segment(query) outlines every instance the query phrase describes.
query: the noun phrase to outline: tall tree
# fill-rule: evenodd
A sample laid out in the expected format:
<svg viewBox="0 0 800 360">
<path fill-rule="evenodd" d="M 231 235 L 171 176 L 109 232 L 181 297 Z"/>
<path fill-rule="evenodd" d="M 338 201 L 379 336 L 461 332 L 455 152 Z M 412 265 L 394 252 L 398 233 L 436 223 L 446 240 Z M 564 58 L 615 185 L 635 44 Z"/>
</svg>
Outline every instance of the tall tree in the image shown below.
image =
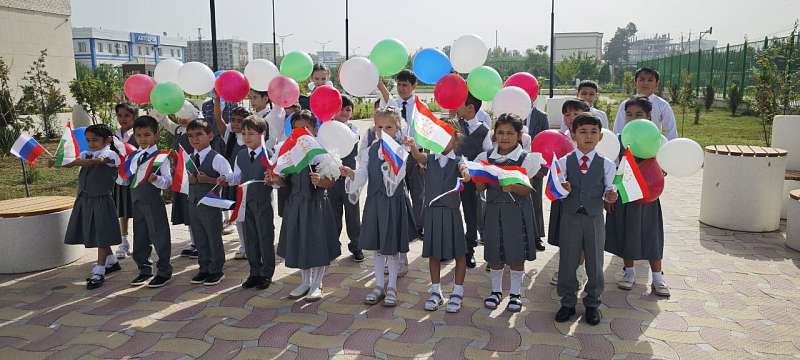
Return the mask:
<svg viewBox="0 0 800 360">
<path fill-rule="evenodd" d="M 617 28 L 615 33 L 611 40 L 606 43 L 605 60 L 611 65 L 615 67 L 619 66 L 627 62 L 629 58 L 629 51 L 631 43 L 631 40 L 638 30 L 634 23 L 630 22 L 623 28 Z"/>
<path fill-rule="evenodd" d="M 43 49 L 40 53 L 40 57 L 35 60 L 23 78 L 21 87 L 23 95 L 19 101 L 17 108 L 28 114 L 36 114 L 41 117 L 42 123 L 43 135 L 50 138 L 55 137 L 57 131 L 54 127 L 55 117 L 66 105 L 66 98 L 57 86 L 59 84 L 59 80 L 50 76 L 46 67 L 46 62 L 47 50 Z"/>
</svg>

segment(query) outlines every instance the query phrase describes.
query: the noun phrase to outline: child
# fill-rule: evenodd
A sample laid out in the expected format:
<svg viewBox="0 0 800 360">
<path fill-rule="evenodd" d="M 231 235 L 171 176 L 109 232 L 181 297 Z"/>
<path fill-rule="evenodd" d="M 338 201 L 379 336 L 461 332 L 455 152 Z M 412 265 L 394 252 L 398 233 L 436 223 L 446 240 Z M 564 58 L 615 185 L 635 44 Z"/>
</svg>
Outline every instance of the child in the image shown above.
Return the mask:
<svg viewBox="0 0 800 360">
<path fill-rule="evenodd" d="M 502 277 L 505 265 L 509 265 L 511 269 L 510 297 L 506 310 L 510 312 L 518 312 L 522 310 L 522 286 L 524 275 L 524 262 L 536 259 L 535 237 L 539 236 L 533 214 L 533 206 L 530 195 L 531 189 L 523 185 L 516 184 L 504 186 L 494 184 L 476 183 L 477 190 L 486 190 L 486 207 L 484 211 L 484 257 L 490 265 L 491 293 L 484 301 L 485 308 L 496 309 L 502 300 Z M 494 132 L 495 148 L 478 156 L 475 161 L 486 161 L 492 164 L 502 166 L 517 166 L 525 169 L 529 177 L 533 177 L 540 170 L 542 158 L 523 151 L 521 144 L 523 124 L 519 116 L 511 114 L 500 114 L 495 123 Z"/>
<path fill-rule="evenodd" d="M 259 154 L 266 159 L 270 159 L 268 154 L 261 155 L 261 151 L 267 151 L 263 144 L 267 128 L 266 122 L 259 115 L 252 115 L 244 119 L 241 126 L 241 133 L 246 146 L 235 156 L 233 174 L 228 183 L 232 185 L 237 185 L 253 180 L 267 180 L 263 183 L 253 183 L 248 186 L 245 207 L 245 217 L 243 222 L 237 222 L 237 226 L 243 223 L 248 257 L 250 268 L 250 275 L 242 285 L 246 289 L 250 288 L 265 289 L 270 286 L 275 267 L 274 232 L 272 202 L 272 188 L 269 182 L 270 178 L 265 178 L 266 166 L 259 158 Z"/>
<path fill-rule="evenodd" d="M 267 91 L 259 91 L 251 89 L 249 95 L 250 104 L 256 115 L 260 116 L 267 124 L 265 144 L 266 148 L 272 150 L 277 142 L 283 140 L 285 112 L 282 108 L 278 107 L 274 108 L 271 102 Z"/>
<path fill-rule="evenodd" d="M 536 217 L 537 233 L 544 237 L 545 233 L 543 217 L 542 199 L 543 179 L 547 174 L 548 170 L 544 166 L 535 176 L 531 178 L 531 184 L 533 188 L 531 195 L 533 199 L 534 212 Z M 527 120 L 528 134 L 530 139 L 532 139 L 541 132 L 549 129 L 549 123 L 547 114 L 533 106 Z M 540 236 L 536 241 L 536 245 L 537 251 L 544 251 L 545 247 Z M 529 143 L 526 150 L 530 151 L 530 145 Z"/>
<path fill-rule="evenodd" d="M 67 167 L 81 166 L 78 184 L 78 193 L 72 211 L 65 235 L 65 244 L 80 244 L 88 248 L 97 248 L 97 263 L 93 266 L 90 277 L 86 281 L 86 289 L 91 290 L 103 286 L 105 276 L 121 269 L 117 259 L 112 253 L 111 246 L 120 244 L 121 238 L 120 232 L 115 215 L 115 207 L 112 195 L 120 159 L 117 153 L 110 149 L 113 133 L 105 124 L 89 125 L 84 132 L 90 151 L 83 151 L 76 160 L 62 167 Z"/>
<path fill-rule="evenodd" d="M 362 249 L 376 251 L 374 271 L 376 284 L 372 292 L 366 296 L 365 303 L 371 305 L 376 304 L 382 300 L 384 306 L 393 307 L 397 305 L 397 280 L 399 272 L 401 253 L 409 252 L 409 242 L 416 236 L 415 225 L 411 205 L 406 194 L 406 181 L 405 171 L 407 167 L 414 167 L 414 163 L 400 167 L 399 173 L 395 174 L 384 159 L 380 140 L 383 132 L 397 140 L 402 138 L 400 131 L 401 120 L 400 113 L 396 108 L 390 106 L 385 109 L 377 110 L 374 116 L 375 131 L 377 140 L 373 142 L 359 160 L 358 167 L 354 170 L 346 166 L 342 166 L 342 175 L 347 177 L 345 187 L 349 194 L 359 194 L 362 186 L 367 185 L 367 195 L 363 213 L 359 244 Z M 384 266 L 388 259 L 388 284 L 384 285 Z"/>
<path fill-rule="evenodd" d="M 312 92 L 317 87 L 331 84 L 330 80 L 330 70 L 325 64 L 321 63 L 315 63 L 312 69 L 312 73 L 310 79 L 311 80 L 308 84 L 309 91 Z M 310 92 L 309 95 L 302 95 L 299 97 L 299 101 L 301 108 L 306 110 L 310 109 Z"/>
<path fill-rule="evenodd" d="M 310 166 L 298 172 L 282 178 L 276 174 L 272 173 L 272 182 L 278 186 L 285 185 L 290 189 L 284 208 L 277 254 L 284 258 L 285 267 L 301 269 L 302 283 L 288 294 L 290 298 L 295 299 L 305 296 L 307 302 L 319 301 L 322 297 L 322 281 L 326 267 L 341 254 L 341 246 L 336 235 L 336 228 L 333 218 L 333 213 L 326 190 L 334 186 L 334 180 L 322 177 L 314 171 L 315 166 Z M 312 135 L 316 135 L 316 118 L 309 110 L 303 110 L 292 117 L 292 128 L 306 128 Z"/>
<path fill-rule="evenodd" d="M 130 254 L 128 223 L 133 216 L 133 204 L 129 187 L 121 185 L 122 179 L 118 179 L 113 188 L 114 193 L 114 197 L 121 234 L 121 242 L 115 253 L 116 259 L 123 259 Z M 113 135 L 120 141 L 138 147 L 133 132 L 133 124 L 139 112 L 138 108 L 128 103 L 118 103 L 115 107 L 115 112 L 119 128 Z M 123 149 L 118 149 L 118 151 L 126 151 Z"/>
<path fill-rule="evenodd" d="M 575 275 L 582 253 L 586 258 L 585 266 L 588 277 L 588 282 L 585 288 L 586 296 L 583 300 L 585 308 L 584 320 L 590 325 L 596 325 L 600 322 L 601 314 L 598 308 L 601 303 L 600 297 L 603 291 L 603 264 L 605 232 L 603 216 L 604 201 L 612 204 L 617 198 L 616 189 L 612 183 L 616 172 L 615 164 L 594 151 L 596 146 L 602 138 L 602 123 L 588 112 L 575 118 L 571 128 L 572 137 L 577 144 L 577 150 L 559 159 L 559 164 L 565 171 L 564 187 L 570 194 L 561 201 L 559 229 L 560 233 L 559 272 L 557 292 L 561 299 L 561 306 L 554 319 L 558 322 L 566 322 L 574 315 L 577 299 L 578 283 Z"/>
<path fill-rule="evenodd" d="M 466 244 L 464 229 L 460 208 L 461 199 L 457 193 L 452 193 L 436 200 L 436 198 L 452 189 L 455 183 L 462 181 L 459 177 L 468 182 L 469 175 L 463 162 L 463 158 L 454 151 L 460 139 L 460 131 L 457 131 L 441 154 L 426 154 L 419 151 L 413 139 L 407 137 L 406 142 L 415 160 L 426 167 L 425 177 L 426 184 L 425 199 L 429 201 L 424 210 L 424 233 L 422 257 L 428 258 L 431 283 L 431 295 L 424 305 L 426 311 L 436 311 L 443 302 L 443 296 L 440 283 L 441 260 L 456 260 L 453 291 L 447 303 L 446 312 L 455 313 L 460 310 L 464 294 L 463 285 L 467 264 L 466 256 L 469 251 Z M 452 129 L 461 129 L 456 120 L 452 119 L 449 123 Z"/>
<path fill-rule="evenodd" d="M 139 275 L 131 282 L 131 286 L 139 286 L 148 282 L 148 287 L 155 288 L 164 286 L 171 278 L 172 272 L 172 267 L 170 263 L 171 249 L 170 229 L 166 212 L 165 204 L 161 196 L 161 191 L 170 187 L 172 178 L 169 164 L 165 164 L 156 170 L 145 180 L 136 186 L 131 188 L 131 195 L 133 202 L 133 225 L 134 229 L 133 258 L 139 269 Z M 158 155 L 157 143 L 159 136 L 159 128 L 157 120 L 150 116 L 140 116 L 135 121 L 133 125 L 135 139 L 141 149 L 131 159 L 140 166 L 146 166 L 151 159 Z M 152 265 L 150 260 L 151 248 L 155 248 L 158 259 L 156 277 L 152 276 Z"/>
<path fill-rule="evenodd" d="M 223 267 L 225 260 L 225 251 L 222 241 L 222 210 L 199 203 L 201 199 L 231 176 L 232 172 L 228 161 L 221 155 L 211 148 L 210 144 L 214 135 L 209 122 L 203 119 L 197 119 L 190 122 L 187 126 L 187 133 L 189 141 L 193 149 L 192 160 L 197 167 L 197 173 L 189 173 L 189 192 L 191 229 L 198 252 L 199 271 L 191 280 L 191 284 L 202 284 L 206 286 L 216 285 L 224 278 Z"/>
<path fill-rule="evenodd" d="M 489 151 L 493 148 L 491 130 L 478 119 L 477 114 L 481 108 L 482 102 L 469 93 L 465 103 L 456 110 L 460 118 L 458 122 L 465 135 L 455 152 L 469 161 L 474 161 L 480 153 Z M 464 219 L 466 223 L 466 238 L 467 244 L 466 265 L 470 268 L 475 268 L 474 249 L 478 245 L 479 209 L 479 195 L 476 190 L 474 183 L 468 182 L 464 184 L 464 191 L 460 193 L 464 214 Z M 443 186 L 450 186 L 449 183 Z"/>
<path fill-rule="evenodd" d="M 359 248 L 358 241 L 361 227 L 358 198 L 357 196 L 351 196 L 355 202 L 350 201 L 350 197 L 345 190 L 345 178 L 338 178 L 336 182 L 335 186 L 328 191 L 328 196 L 330 200 L 334 214 L 334 219 L 337 229 L 337 238 L 341 234 L 342 226 L 342 214 L 344 211 L 344 218 L 347 228 L 347 233 L 350 240 L 348 248 L 352 255 L 353 262 L 363 262 L 364 258 L 363 251 Z M 342 107 L 340 111 L 334 119 L 347 125 L 357 138 L 358 136 L 358 129 L 349 121 L 352 115 L 353 107 L 353 103 L 348 96 L 342 94 Z M 356 168 L 356 158 L 358 154 L 358 144 L 356 144 L 350 154 L 342 159 L 342 165 L 352 168 Z"/>
<path fill-rule="evenodd" d="M 245 147 L 241 130 L 242 123 L 245 118 L 251 115 L 251 112 L 243 107 L 237 106 L 231 111 L 230 122 L 226 124 L 222 119 L 219 112 L 215 112 L 215 122 L 219 131 L 225 135 L 222 138 L 225 144 L 222 156 L 227 160 L 232 168 L 236 157 L 241 149 Z M 240 245 L 234 256 L 234 260 L 242 260 L 246 259 L 246 249 L 245 245 L 246 239 L 244 231 L 244 226 L 240 221 L 235 224 Z M 222 195 L 229 200 L 235 201 L 236 193 L 235 188 L 229 187 L 222 187 Z M 230 225 L 227 222 L 229 214 L 228 210 L 223 212 L 225 224 L 223 227 L 223 234 L 227 235 L 225 228 Z"/>
<path fill-rule="evenodd" d="M 590 112 L 590 108 L 587 103 L 577 98 L 567 99 L 562 105 L 562 113 L 563 117 L 561 126 L 562 126 L 561 132 L 568 136 L 572 140 L 571 132 L 573 120 L 579 115 L 586 112 Z"/>
<path fill-rule="evenodd" d="M 666 136 L 670 140 L 678 137 L 675 118 L 674 114 L 671 107 L 667 101 L 654 94 L 659 85 L 659 74 L 656 70 L 649 68 L 640 68 L 635 73 L 635 85 L 638 96 L 643 96 L 648 98 L 652 105 L 652 111 L 650 119 Z M 625 124 L 625 101 L 619 107 L 618 113 L 615 118 L 614 129 L 614 133 L 621 134 L 623 128 Z"/>
<path fill-rule="evenodd" d="M 606 113 L 594 107 L 594 105 L 599 96 L 599 89 L 596 82 L 589 80 L 585 80 L 578 85 L 577 94 L 577 98 L 578 98 L 588 104 L 590 108 L 590 112 L 601 121 L 603 128 L 608 128 L 608 119 Z M 562 131 L 566 129 L 562 125 Z"/>
<path fill-rule="evenodd" d="M 654 202 L 643 204 L 632 202 L 624 204 L 619 201 L 614 205 L 609 207 L 606 222 L 606 237 L 605 250 L 624 259 L 623 277 L 617 284 L 621 290 L 631 290 L 635 283 L 635 277 L 634 260 L 648 260 L 651 268 L 653 281 L 651 287 L 654 294 L 658 296 L 669 297 L 670 293 L 662 272 L 662 264 L 664 240 L 663 220 L 660 202 L 657 198 Z M 647 97 L 635 97 L 625 102 L 625 121 L 636 119 L 649 119 L 651 115 L 652 105 Z"/>
</svg>

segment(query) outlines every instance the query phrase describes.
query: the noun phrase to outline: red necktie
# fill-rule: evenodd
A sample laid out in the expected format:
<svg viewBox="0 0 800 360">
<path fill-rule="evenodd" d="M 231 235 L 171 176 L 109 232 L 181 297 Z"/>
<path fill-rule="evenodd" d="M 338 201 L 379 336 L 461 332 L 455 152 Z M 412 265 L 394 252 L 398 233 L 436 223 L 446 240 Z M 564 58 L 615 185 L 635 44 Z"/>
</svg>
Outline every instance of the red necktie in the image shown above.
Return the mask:
<svg viewBox="0 0 800 360">
<path fill-rule="evenodd" d="M 586 174 L 587 173 L 589 169 L 588 164 L 589 157 L 585 155 L 584 154 L 581 158 L 582 162 L 579 169 L 584 174 Z"/>
</svg>

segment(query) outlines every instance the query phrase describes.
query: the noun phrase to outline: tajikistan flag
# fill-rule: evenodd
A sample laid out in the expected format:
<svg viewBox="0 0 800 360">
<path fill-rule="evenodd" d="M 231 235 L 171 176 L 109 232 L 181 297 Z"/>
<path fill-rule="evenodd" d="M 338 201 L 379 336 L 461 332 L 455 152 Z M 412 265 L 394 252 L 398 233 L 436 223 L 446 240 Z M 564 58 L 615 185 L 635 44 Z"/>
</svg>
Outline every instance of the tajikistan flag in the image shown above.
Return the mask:
<svg viewBox="0 0 800 360">
<path fill-rule="evenodd" d="M 171 190 L 176 193 L 182 193 L 188 195 L 189 191 L 189 181 L 188 183 L 189 174 L 197 171 L 195 166 L 191 158 L 185 151 L 181 145 L 179 145 L 177 150 L 174 150 L 171 154 L 174 164 L 174 168 L 172 180 Z"/>
<path fill-rule="evenodd" d="M 59 167 L 66 165 L 76 160 L 81 151 L 79 142 L 74 132 L 71 120 L 68 120 L 62 134 L 55 156 L 54 162 L 54 166 Z"/>
<path fill-rule="evenodd" d="M 168 158 L 170 152 L 161 150 L 157 152 L 157 153 L 136 169 L 136 173 L 131 181 L 130 187 L 134 188 L 143 183 L 146 182 L 150 175 L 158 171 L 160 167 Z M 144 156 L 144 151 L 138 156 Z"/>
<path fill-rule="evenodd" d="M 282 176 L 298 173 L 308 166 L 313 159 L 322 154 L 327 154 L 326 150 L 322 147 L 308 130 L 303 128 L 295 128 L 290 136 L 285 141 L 280 149 L 275 163 L 274 172 Z"/>
<path fill-rule="evenodd" d="M 432 152 L 441 154 L 447 146 L 454 135 L 454 130 L 445 122 L 437 118 L 426 105 L 416 98 L 416 109 L 411 125 L 413 129 L 412 135 L 419 146 Z"/>
<path fill-rule="evenodd" d="M 246 206 L 247 198 L 247 192 L 250 185 L 255 183 L 259 183 L 264 184 L 264 180 L 251 180 L 237 186 L 236 191 L 236 200 L 230 216 L 228 222 L 229 224 L 235 222 L 237 223 L 245 221 Z"/>
<path fill-rule="evenodd" d="M 626 149 L 618 167 L 613 183 L 616 188 L 620 198 L 623 203 L 627 203 L 648 197 L 649 190 L 629 148 Z"/>
</svg>

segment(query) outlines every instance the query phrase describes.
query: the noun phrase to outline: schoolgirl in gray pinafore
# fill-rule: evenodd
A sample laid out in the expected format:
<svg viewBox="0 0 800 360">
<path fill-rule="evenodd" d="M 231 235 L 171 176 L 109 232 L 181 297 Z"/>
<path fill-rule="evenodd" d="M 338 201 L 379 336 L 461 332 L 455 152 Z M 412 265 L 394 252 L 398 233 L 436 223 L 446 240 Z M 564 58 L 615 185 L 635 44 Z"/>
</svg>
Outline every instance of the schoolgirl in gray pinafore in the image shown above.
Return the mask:
<svg viewBox="0 0 800 360">
<path fill-rule="evenodd" d="M 382 255 L 395 255 L 399 253 L 405 253 L 409 251 L 409 242 L 416 237 L 416 227 L 405 179 L 401 180 L 392 196 L 387 196 L 383 178 L 382 166 L 389 166 L 379 156 L 380 142 L 375 142 L 368 149 L 368 163 L 367 167 L 368 179 L 366 199 L 362 219 L 362 223 L 359 241 L 360 249 L 377 251 Z"/>
<path fill-rule="evenodd" d="M 188 195 L 178 192 L 173 192 L 171 216 L 171 221 L 173 225 L 178 225 L 182 224 L 186 225 L 190 225 L 189 209 L 190 205 Z M 175 150 L 179 150 L 179 145 L 183 147 L 184 151 L 188 155 L 193 153 L 193 148 L 189 142 L 187 133 L 178 134 L 176 129 L 175 140 L 173 148 Z"/>
<path fill-rule="evenodd" d="M 78 193 L 74 204 L 65 235 L 65 244 L 77 245 L 81 244 L 88 248 L 105 247 L 121 244 L 121 237 L 116 206 L 114 202 L 113 193 L 116 176 L 118 171 L 116 167 L 102 165 L 98 166 L 82 166 L 79 173 Z M 90 160 L 94 154 L 89 151 L 81 158 Z"/>
<path fill-rule="evenodd" d="M 447 260 L 465 256 L 467 252 L 464 226 L 460 209 L 461 202 L 460 193 L 454 192 L 441 198 L 432 203 L 427 204 L 423 212 L 424 232 L 422 257 L 427 258 L 433 258 Z M 460 160 L 449 159 L 443 168 L 433 154 L 428 154 L 427 159 L 427 169 L 425 173 L 425 198 L 427 202 L 452 189 L 460 175 L 458 167 Z"/>
<path fill-rule="evenodd" d="M 484 213 L 484 259 L 491 264 L 512 264 L 536 259 L 535 241 L 537 236 L 537 229 L 534 218 L 532 201 L 530 196 L 520 196 L 507 192 L 503 192 L 498 184 L 488 184 L 486 192 L 486 207 Z M 516 161 L 509 159 L 503 162 L 498 162 L 490 156 L 497 150 L 493 149 L 487 153 L 487 158 L 490 163 L 502 166 L 522 166 L 527 154 L 523 152 Z"/>
<path fill-rule="evenodd" d="M 341 247 L 336 234 L 336 226 L 333 220 L 333 213 L 325 188 L 315 187 L 310 181 L 310 170 L 306 167 L 301 172 L 287 176 L 284 181 L 289 187 L 289 195 L 285 202 L 278 246 L 278 255 L 284 258 L 284 265 L 290 268 L 307 269 L 328 265 L 341 254 Z"/>
</svg>

